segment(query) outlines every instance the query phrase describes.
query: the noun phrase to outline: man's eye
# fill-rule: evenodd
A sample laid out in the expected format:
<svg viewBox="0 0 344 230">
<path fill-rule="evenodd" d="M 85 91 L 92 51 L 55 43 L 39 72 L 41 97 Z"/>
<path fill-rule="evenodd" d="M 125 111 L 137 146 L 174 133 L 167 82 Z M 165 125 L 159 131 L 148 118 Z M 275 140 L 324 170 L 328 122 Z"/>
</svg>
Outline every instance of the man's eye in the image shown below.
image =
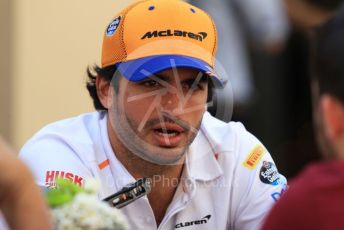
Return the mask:
<svg viewBox="0 0 344 230">
<path fill-rule="evenodd" d="M 198 83 L 193 80 L 191 80 L 184 82 L 182 85 L 183 89 L 186 90 L 199 90 L 204 88 L 202 87 L 204 87 L 202 82 L 198 82 Z"/>
<path fill-rule="evenodd" d="M 142 83 L 145 87 L 151 88 L 156 87 L 160 85 L 157 81 L 153 80 L 148 80 Z"/>
</svg>

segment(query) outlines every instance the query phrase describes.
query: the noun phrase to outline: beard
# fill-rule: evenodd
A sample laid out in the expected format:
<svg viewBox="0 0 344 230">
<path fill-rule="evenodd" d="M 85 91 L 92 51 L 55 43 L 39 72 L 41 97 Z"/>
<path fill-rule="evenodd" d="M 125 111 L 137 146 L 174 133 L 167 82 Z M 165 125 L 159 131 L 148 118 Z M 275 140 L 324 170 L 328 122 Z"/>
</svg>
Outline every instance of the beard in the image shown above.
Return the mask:
<svg viewBox="0 0 344 230">
<path fill-rule="evenodd" d="M 155 119 L 147 120 L 143 126 L 143 128 L 139 128 L 141 125 L 136 122 L 127 114 L 125 112 L 119 104 L 112 106 L 111 111 L 112 116 L 108 115 L 111 120 L 112 128 L 120 141 L 124 150 L 128 156 L 135 156 L 155 165 L 171 165 L 180 164 L 180 160 L 184 157 L 188 148 L 196 137 L 201 125 L 202 119 L 197 123 L 196 127 L 192 127 L 191 125 L 184 121 L 162 112 L 160 119 Z M 152 129 L 152 127 L 163 122 L 174 123 L 184 128 L 186 136 L 186 140 L 179 146 L 171 148 L 161 147 L 152 144 L 146 141 L 145 137 Z"/>
</svg>

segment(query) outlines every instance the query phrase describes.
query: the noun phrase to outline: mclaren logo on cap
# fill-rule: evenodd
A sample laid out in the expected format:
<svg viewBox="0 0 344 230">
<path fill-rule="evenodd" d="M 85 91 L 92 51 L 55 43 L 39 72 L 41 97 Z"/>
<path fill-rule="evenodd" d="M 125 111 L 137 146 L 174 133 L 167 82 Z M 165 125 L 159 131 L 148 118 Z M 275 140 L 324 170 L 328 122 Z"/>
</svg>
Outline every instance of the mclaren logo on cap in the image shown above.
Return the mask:
<svg viewBox="0 0 344 230">
<path fill-rule="evenodd" d="M 148 32 L 142 36 L 141 40 L 148 39 L 150 39 L 154 37 L 169 37 L 173 36 L 182 37 L 186 37 L 197 40 L 202 42 L 207 37 L 207 33 L 205 32 L 200 32 L 197 34 L 190 32 L 179 30 L 167 30 L 159 31 L 155 30 L 157 31 L 152 31 Z"/>
<path fill-rule="evenodd" d="M 110 23 L 106 31 L 106 35 L 109 36 L 113 36 L 117 29 L 119 25 L 121 20 L 121 16 L 119 16 Z"/>
</svg>

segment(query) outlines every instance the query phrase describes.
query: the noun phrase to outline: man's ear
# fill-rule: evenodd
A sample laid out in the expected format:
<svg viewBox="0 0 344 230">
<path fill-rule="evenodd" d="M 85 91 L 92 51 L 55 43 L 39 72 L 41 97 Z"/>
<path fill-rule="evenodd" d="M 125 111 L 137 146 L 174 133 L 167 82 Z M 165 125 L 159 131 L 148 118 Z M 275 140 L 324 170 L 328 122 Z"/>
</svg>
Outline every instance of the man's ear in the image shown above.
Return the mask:
<svg viewBox="0 0 344 230">
<path fill-rule="evenodd" d="M 324 127 L 325 133 L 327 136 L 331 141 L 335 141 L 336 140 L 344 135 L 344 104 L 334 97 L 329 95 L 325 95 L 321 97 L 320 102 L 320 108 L 322 112 L 323 116 Z"/>
<path fill-rule="evenodd" d="M 96 84 L 97 94 L 100 101 L 103 106 L 107 109 L 109 109 L 110 105 L 110 101 L 111 97 L 110 96 L 111 92 L 109 92 L 110 88 L 110 86 L 111 82 L 99 76 L 97 76 L 96 80 Z"/>
</svg>

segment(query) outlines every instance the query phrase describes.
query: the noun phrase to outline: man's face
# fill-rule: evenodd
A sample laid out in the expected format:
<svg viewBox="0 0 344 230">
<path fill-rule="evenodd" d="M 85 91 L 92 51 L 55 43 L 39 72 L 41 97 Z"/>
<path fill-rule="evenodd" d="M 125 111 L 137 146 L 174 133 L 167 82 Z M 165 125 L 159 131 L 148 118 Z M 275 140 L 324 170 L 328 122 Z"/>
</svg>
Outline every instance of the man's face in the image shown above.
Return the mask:
<svg viewBox="0 0 344 230">
<path fill-rule="evenodd" d="M 156 164 L 173 164 L 178 162 L 183 156 L 188 146 L 192 143 L 198 132 L 206 108 L 208 89 L 208 78 L 198 71 L 193 69 L 170 69 L 154 75 L 140 82 L 131 82 L 122 77 L 119 83 L 119 90 L 117 94 L 112 91 L 111 95 L 112 101 L 109 111 L 110 122 L 114 131 L 126 150 L 146 160 Z"/>
</svg>

